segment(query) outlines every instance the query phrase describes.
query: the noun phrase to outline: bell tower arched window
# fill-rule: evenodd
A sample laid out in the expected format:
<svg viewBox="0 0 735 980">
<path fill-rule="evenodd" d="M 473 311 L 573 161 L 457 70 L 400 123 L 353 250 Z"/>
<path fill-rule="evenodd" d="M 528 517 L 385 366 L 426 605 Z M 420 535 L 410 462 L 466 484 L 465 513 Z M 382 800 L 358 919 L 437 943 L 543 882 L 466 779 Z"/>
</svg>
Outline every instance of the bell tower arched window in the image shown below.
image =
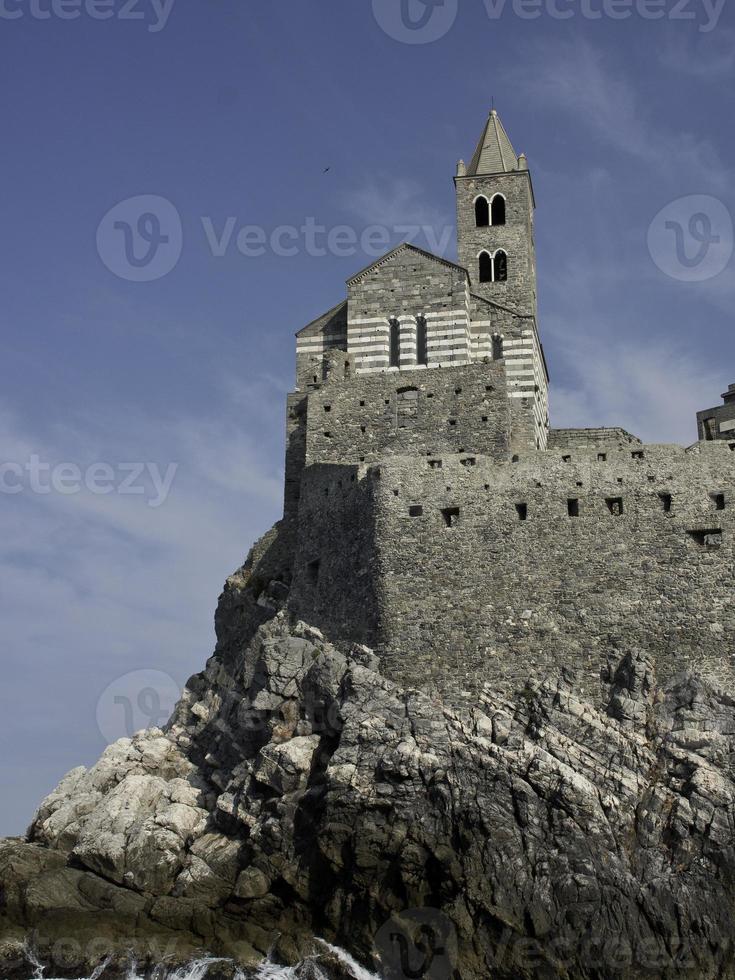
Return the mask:
<svg viewBox="0 0 735 980">
<path fill-rule="evenodd" d="M 420 365 L 428 365 L 428 334 L 426 318 L 422 316 L 418 316 L 416 323 L 416 335 L 417 353 L 416 362 Z"/>
<path fill-rule="evenodd" d="M 479 257 L 479 279 L 480 283 L 487 283 L 493 281 L 493 260 L 488 252 L 483 251 Z"/>
<path fill-rule="evenodd" d="M 507 281 L 508 275 L 508 267 L 507 254 L 501 250 L 495 254 L 493 262 L 494 266 L 494 274 L 493 279 L 497 282 L 503 282 Z"/>
<path fill-rule="evenodd" d="M 488 227 L 490 224 L 490 206 L 487 199 L 483 196 L 479 196 L 475 202 L 475 211 L 476 227 Z"/>
<path fill-rule="evenodd" d="M 391 318 L 389 322 L 389 366 L 394 367 L 399 367 L 400 363 L 400 326 L 399 321 L 395 318 Z"/>
<path fill-rule="evenodd" d="M 506 224 L 506 201 L 502 194 L 498 194 L 493 197 L 491 204 L 491 223 L 493 226 Z"/>
</svg>

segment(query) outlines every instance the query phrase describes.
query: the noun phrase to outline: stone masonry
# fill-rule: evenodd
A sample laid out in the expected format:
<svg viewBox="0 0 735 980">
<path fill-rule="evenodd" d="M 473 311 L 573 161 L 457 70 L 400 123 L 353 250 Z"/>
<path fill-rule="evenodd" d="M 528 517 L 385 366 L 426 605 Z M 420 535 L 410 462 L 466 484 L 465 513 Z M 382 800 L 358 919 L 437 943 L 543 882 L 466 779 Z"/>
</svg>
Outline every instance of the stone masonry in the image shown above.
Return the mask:
<svg viewBox="0 0 735 980">
<path fill-rule="evenodd" d="M 647 445 L 622 428 L 552 429 L 548 412 L 548 376 L 537 323 L 533 188 L 526 158 L 516 154 L 497 113 L 491 113 L 469 166 L 460 161 L 456 178 L 459 265 L 407 244 L 395 249 L 348 280 L 347 298 L 297 334 L 297 388 L 288 398 L 285 509 L 270 563 L 290 589 L 289 610 L 317 625 L 336 643 L 363 642 L 377 649 L 385 673 L 406 685 L 427 688 L 450 700 L 473 699 L 484 686 L 512 690 L 531 675 L 567 668 L 584 694 L 595 700 L 605 699 L 612 679 L 610 660 L 644 647 L 663 678 L 693 668 L 721 680 L 734 680 L 733 509 L 735 497 L 735 385 L 724 396 L 726 405 L 698 414 L 699 442 L 690 447 Z"/>
</svg>

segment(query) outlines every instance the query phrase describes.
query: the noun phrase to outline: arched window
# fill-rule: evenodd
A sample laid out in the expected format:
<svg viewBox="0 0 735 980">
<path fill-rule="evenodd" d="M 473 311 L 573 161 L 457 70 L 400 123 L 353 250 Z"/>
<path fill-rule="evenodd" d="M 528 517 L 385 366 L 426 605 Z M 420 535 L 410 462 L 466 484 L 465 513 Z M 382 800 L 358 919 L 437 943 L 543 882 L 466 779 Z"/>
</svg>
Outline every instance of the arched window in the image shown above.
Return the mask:
<svg viewBox="0 0 735 980">
<path fill-rule="evenodd" d="M 399 367 L 400 361 L 400 326 L 399 321 L 395 318 L 391 318 L 389 330 L 390 331 L 389 340 L 389 365 L 392 367 Z"/>
<path fill-rule="evenodd" d="M 422 316 L 418 316 L 416 323 L 416 335 L 417 353 L 416 362 L 420 365 L 428 365 L 428 334 L 426 318 Z"/>
<path fill-rule="evenodd" d="M 476 227 L 488 227 L 490 224 L 490 206 L 487 199 L 481 195 L 475 202 L 475 207 Z"/>
<path fill-rule="evenodd" d="M 492 337 L 492 354 L 493 360 L 502 360 L 504 355 L 503 346 L 503 337 L 499 334 L 494 334 Z"/>
<path fill-rule="evenodd" d="M 506 203 L 505 198 L 499 194 L 493 198 L 491 205 L 491 222 L 493 226 L 500 225 L 505 225 L 506 221 Z"/>
<path fill-rule="evenodd" d="M 499 282 L 503 282 L 507 281 L 508 275 L 508 267 L 507 256 L 505 252 L 501 250 L 494 255 L 494 272 L 493 281 Z"/>
<path fill-rule="evenodd" d="M 482 283 L 493 282 L 493 260 L 488 252 L 483 251 L 479 257 L 479 281 Z"/>
</svg>

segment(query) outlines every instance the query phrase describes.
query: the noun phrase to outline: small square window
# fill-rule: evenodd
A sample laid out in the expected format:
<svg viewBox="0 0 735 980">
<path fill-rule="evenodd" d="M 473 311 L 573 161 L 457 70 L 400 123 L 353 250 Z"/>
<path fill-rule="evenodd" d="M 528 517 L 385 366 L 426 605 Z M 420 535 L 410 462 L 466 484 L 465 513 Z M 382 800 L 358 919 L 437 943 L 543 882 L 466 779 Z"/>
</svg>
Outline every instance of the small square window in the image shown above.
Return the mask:
<svg viewBox="0 0 735 980">
<path fill-rule="evenodd" d="M 331 438 L 331 432 L 327 431 L 324 432 L 324 437 L 327 438 Z"/>
<path fill-rule="evenodd" d="M 605 453 L 598 453 L 597 458 L 598 462 L 603 462 L 607 461 L 607 454 Z"/>
<path fill-rule="evenodd" d="M 331 404 L 325 404 L 324 407 L 324 411 L 327 413 L 331 412 Z"/>
<path fill-rule="evenodd" d="M 472 467 L 476 465 L 476 459 L 473 457 L 468 457 L 461 460 L 461 464 L 466 467 Z"/>
<path fill-rule="evenodd" d="M 643 460 L 645 457 L 645 453 L 642 451 L 634 451 L 631 455 L 634 460 Z"/>
<path fill-rule="evenodd" d="M 360 400 L 359 405 L 361 406 L 359 407 L 364 407 L 365 405 L 366 404 L 364 400 Z"/>
<path fill-rule="evenodd" d="M 623 500 L 619 497 L 614 498 L 606 498 L 606 504 L 611 514 L 615 516 L 622 516 L 623 512 Z"/>
<path fill-rule="evenodd" d="M 488 416 L 483 416 L 482 415 L 481 420 L 483 423 L 487 423 L 488 421 Z"/>
<path fill-rule="evenodd" d="M 414 505 L 409 507 L 409 516 L 413 518 L 423 516 L 423 507 L 419 505 Z"/>
<path fill-rule="evenodd" d="M 442 460 L 438 459 L 429 460 L 429 464 L 430 468 L 435 469 L 441 469 L 443 465 Z"/>
<path fill-rule="evenodd" d="M 448 422 L 449 426 L 456 426 L 457 422 L 457 420 L 455 419 L 449 419 Z"/>
<path fill-rule="evenodd" d="M 571 455 L 565 455 L 563 456 L 562 457 L 562 461 L 565 463 L 570 463 L 571 461 Z"/>
</svg>

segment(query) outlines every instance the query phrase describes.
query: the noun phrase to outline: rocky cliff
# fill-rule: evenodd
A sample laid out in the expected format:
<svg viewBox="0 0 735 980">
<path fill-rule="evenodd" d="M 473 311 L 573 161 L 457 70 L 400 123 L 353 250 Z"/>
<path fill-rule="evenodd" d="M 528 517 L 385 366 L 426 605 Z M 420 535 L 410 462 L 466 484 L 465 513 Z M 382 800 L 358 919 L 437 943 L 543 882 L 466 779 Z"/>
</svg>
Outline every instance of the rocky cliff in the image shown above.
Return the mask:
<svg viewBox="0 0 735 980">
<path fill-rule="evenodd" d="M 23 945 L 29 941 L 59 976 L 79 976 L 112 953 L 111 971 L 131 954 L 149 963 L 180 960 L 205 950 L 253 964 L 271 950 L 284 962 L 296 962 L 313 949 L 316 936 L 340 945 L 385 978 L 678 977 L 735 977 L 731 910 L 735 901 L 735 700 L 688 674 L 659 685 L 644 652 L 631 649 L 619 662 L 608 705 L 597 709 L 577 697 L 572 675 L 532 678 L 509 700 L 486 694 L 461 713 L 418 690 L 405 690 L 381 676 L 379 659 L 366 647 L 336 648 L 307 623 L 290 621 L 282 607 L 287 589 L 281 582 L 263 580 L 253 559 L 228 582 L 216 616 L 218 647 L 203 673 L 192 678 L 169 726 L 112 745 L 93 768 L 73 770 L 38 810 L 26 839 L 0 842 L 0 976 L 28 976 Z"/>
</svg>

